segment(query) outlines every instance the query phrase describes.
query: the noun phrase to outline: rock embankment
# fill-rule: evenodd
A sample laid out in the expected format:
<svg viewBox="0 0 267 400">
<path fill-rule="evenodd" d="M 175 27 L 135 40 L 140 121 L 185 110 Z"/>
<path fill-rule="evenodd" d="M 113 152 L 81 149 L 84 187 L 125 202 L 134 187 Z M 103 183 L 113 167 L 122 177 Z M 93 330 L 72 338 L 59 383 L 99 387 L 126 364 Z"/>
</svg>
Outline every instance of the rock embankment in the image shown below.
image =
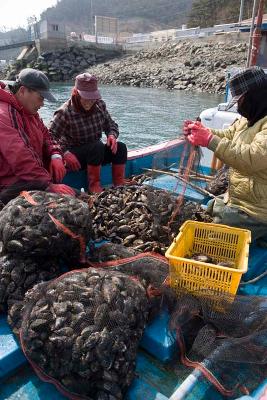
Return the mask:
<svg viewBox="0 0 267 400">
<path fill-rule="evenodd" d="M 227 68 L 237 66 L 245 66 L 247 53 L 247 43 L 239 43 L 219 42 L 215 43 L 205 42 L 180 41 L 180 42 L 165 43 L 156 49 L 142 50 L 133 55 L 127 55 L 119 56 L 115 51 L 106 53 L 93 48 L 74 46 L 64 49 L 46 52 L 29 60 L 17 60 L 1 77 L 12 81 L 22 68 L 29 67 L 39 69 L 46 73 L 51 81 L 68 81 L 72 79 L 78 74 L 88 70 L 96 75 L 102 84 L 124 85 L 142 87 L 161 87 L 173 90 L 182 90 L 215 93 L 223 93 L 225 89 L 225 77 Z"/>
<path fill-rule="evenodd" d="M 157 49 L 143 50 L 133 55 L 102 64 L 88 69 L 89 73 L 94 73 L 103 84 L 126 85 L 144 87 L 161 87 L 173 90 L 181 90 L 216 93 L 224 93 L 226 68 L 236 66 L 245 66 L 247 51 L 247 43 L 241 43 L 235 44 L 220 42 L 216 43 L 184 41 L 183 42 L 164 44 Z"/>
<path fill-rule="evenodd" d="M 106 61 L 118 56 L 118 52 L 107 51 L 107 52 L 92 48 L 75 46 L 70 46 L 69 48 L 45 52 L 31 60 L 24 59 L 15 61 L 5 72 L 5 79 L 14 80 L 20 70 L 27 67 L 41 70 L 46 73 L 50 81 L 66 81 L 70 80 L 80 73 L 84 71 L 89 67 L 98 63 Z"/>
</svg>

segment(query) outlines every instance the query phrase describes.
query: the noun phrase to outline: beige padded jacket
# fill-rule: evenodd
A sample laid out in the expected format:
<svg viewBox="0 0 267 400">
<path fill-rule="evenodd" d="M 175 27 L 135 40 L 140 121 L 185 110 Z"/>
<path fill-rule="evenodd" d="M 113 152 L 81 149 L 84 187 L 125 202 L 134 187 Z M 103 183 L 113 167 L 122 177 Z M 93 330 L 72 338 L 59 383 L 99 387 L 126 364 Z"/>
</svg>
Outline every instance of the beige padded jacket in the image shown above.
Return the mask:
<svg viewBox="0 0 267 400">
<path fill-rule="evenodd" d="M 218 158 L 230 167 L 229 200 L 227 204 L 234 207 L 238 207 L 253 217 L 267 224 L 267 116 L 258 121 L 252 126 L 248 128 L 248 121 L 243 117 L 237 121 L 226 130 L 221 130 L 211 129 L 214 136 L 210 142 L 208 148 L 213 151 Z"/>
</svg>

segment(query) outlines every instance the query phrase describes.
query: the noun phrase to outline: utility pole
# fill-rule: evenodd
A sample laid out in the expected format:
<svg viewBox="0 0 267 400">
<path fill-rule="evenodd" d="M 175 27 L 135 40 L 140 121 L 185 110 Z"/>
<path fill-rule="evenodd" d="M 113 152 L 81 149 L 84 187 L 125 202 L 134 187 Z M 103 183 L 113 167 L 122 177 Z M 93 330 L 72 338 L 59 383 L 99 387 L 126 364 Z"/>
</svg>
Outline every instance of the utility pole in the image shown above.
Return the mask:
<svg viewBox="0 0 267 400">
<path fill-rule="evenodd" d="M 264 1 L 265 0 L 259 0 L 258 11 L 257 17 L 256 24 L 253 35 L 252 48 L 250 65 L 252 66 L 256 65 L 259 52 L 260 45 L 261 39 L 261 30 L 263 17 Z"/>
<path fill-rule="evenodd" d="M 89 15 L 90 20 L 89 29 L 89 33 L 93 35 L 94 34 L 93 23 L 93 0 L 90 0 L 90 17 Z"/>
<path fill-rule="evenodd" d="M 238 21 L 239 23 L 240 25 L 243 19 L 244 4 L 244 0 L 241 0 L 240 5 L 239 21 Z"/>
<path fill-rule="evenodd" d="M 247 57 L 246 67 L 248 67 L 250 66 L 251 56 L 252 44 L 253 34 L 255 18 L 257 9 L 257 5 L 258 1 L 256 0 L 254 0 L 253 7 L 251 22 L 250 32 L 249 41 L 249 47 Z"/>
</svg>

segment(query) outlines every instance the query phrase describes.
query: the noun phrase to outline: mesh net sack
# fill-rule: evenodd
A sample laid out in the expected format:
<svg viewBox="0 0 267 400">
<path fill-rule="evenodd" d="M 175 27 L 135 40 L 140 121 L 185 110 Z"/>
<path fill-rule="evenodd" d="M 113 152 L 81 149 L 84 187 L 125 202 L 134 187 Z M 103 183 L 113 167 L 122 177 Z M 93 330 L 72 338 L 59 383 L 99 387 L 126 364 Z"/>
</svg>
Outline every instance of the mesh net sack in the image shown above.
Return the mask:
<svg viewBox="0 0 267 400">
<path fill-rule="evenodd" d="M 92 214 L 94 239 L 108 239 L 115 243 L 122 244 L 127 247 L 131 247 L 137 250 L 146 251 L 152 251 L 164 254 L 171 241 L 177 234 L 179 228 L 186 219 L 211 222 L 210 216 L 203 210 L 199 204 L 190 202 L 183 204 L 177 212 L 177 206 L 176 197 L 163 190 L 159 190 L 144 186 L 124 186 L 107 190 L 101 193 L 94 199 L 91 210 Z"/>
<path fill-rule="evenodd" d="M 146 289 L 150 286 L 158 289 L 165 284 L 169 274 L 169 267 L 168 260 L 162 255 L 155 253 L 139 253 L 135 255 L 124 258 L 110 260 L 109 254 L 105 260 L 103 256 L 105 249 L 114 249 L 114 244 L 106 244 L 102 253 L 101 252 L 101 246 L 98 252 L 100 258 L 99 262 L 89 262 L 89 265 L 95 268 L 107 268 L 111 271 L 115 271 L 122 272 L 130 276 L 136 277 Z M 124 246 L 118 245 L 116 247 L 117 253 L 125 252 Z"/>
<path fill-rule="evenodd" d="M 96 256 L 95 258 L 95 262 L 89 262 L 90 265 L 95 268 L 107 268 L 111 271 L 116 271 L 121 272 L 137 279 L 143 286 L 146 290 L 148 298 L 148 310 L 149 320 L 151 320 L 162 310 L 168 310 L 171 312 L 176 302 L 176 294 L 168 287 L 169 267 L 168 260 L 163 256 L 159 254 L 150 252 L 144 253 L 139 253 L 132 256 L 131 253 L 133 249 L 128 249 L 121 245 L 115 245 L 110 243 L 102 246 L 98 249 L 96 255 L 99 255 L 99 262 L 96 262 Z M 117 258 L 122 254 L 126 255 L 129 250 L 129 254 L 127 258 Z M 113 249 L 114 253 L 111 260 L 110 256 Z"/>
<path fill-rule="evenodd" d="M 227 191 L 229 183 L 229 167 L 225 165 L 218 171 L 214 177 L 208 184 L 206 188 L 209 192 L 217 196 L 223 194 Z"/>
<path fill-rule="evenodd" d="M 71 271 L 48 283 L 38 285 L 27 293 L 20 336 L 21 345 L 26 356 L 37 373 L 42 379 L 54 383 L 61 392 L 73 399 L 89 399 L 106 400 L 122 399 L 134 376 L 136 354 L 138 345 L 144 329 L 147 317 L 147 299 L 145 290 L 140 283 L 124 274 L 107 270 L 90 268 L 76 271 Z"/>
<path fill-rule="evenodd" d="M 122 245 L 114 243 L 108 243 L 110 242 L 101 245 L 101 246 L 97 247 L 92 244 L 90 251 L 89 258 L 90 256 L 90 261 L 95 262 L 102 262 L 118 260 L 129 257 L 131 257 L 140 253 L 141 252 L 137 250 L 132 248 L 126 247 Z"/>
<path fill-rule="evenodd" d="M 89 208 L 87 204 L 70 196 L 63 196 L 56 194 L 38 191 L 22 192 L 20 196 L 12 200 L 4 207 L 0 213 L 0 239 L 3 243 L 4 252 L 29 256 L 46 256 L 49 250 L 49 256 L 55 256 L 63 258 L 65 262 L 76 262 L 84 257 L 85 245 L 91 234 L 91 220 Z"/>
<path fill-rule="evenodd" d="M 235 398 L 242 394 L 248 394 L 260 384 L 267 375 L 267 302 L 266 298 L 250 296 L 238 296 L 233 297 L 217 293 L 200 292 L 195 295 L 180 292 L 175 308 L 171 316 L 171 327 L 175 332 L 182 363 L 189 367 L 199 369 L 202 373 L 219 391 L 223 396 Z"/>
<path fill-rule="evenodd" d="M 43 260 L 39 262 L 28 257 L 13 256 L 12 254 L 0 255 L 0 311 L 6 311 L 7 305 L 12 305 L 14 301 L 19 301 L 23 300 L 26 291 L 33 287 L 36 283 L 52 279 L 56 277 L 61 273 L 57 263 L 53 260 Z"/>
</svg>

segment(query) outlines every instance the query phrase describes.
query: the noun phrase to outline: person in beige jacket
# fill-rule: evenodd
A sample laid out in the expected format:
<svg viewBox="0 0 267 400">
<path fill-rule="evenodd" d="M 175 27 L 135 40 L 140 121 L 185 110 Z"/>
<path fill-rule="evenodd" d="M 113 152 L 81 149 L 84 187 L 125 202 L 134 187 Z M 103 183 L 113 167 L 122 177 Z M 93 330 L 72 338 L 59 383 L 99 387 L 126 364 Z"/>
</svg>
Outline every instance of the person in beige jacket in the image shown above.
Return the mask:
<svg viewBox="0 0 267 400">
<path fill-rule="evenodd" d="M 262 69 L 258 67 L 250 67 L 240 72 L 230 79 L 229 85 L 232 96 L 228 109 L 237 103 L 237 110 L 242 117 L 227 129 L 223 130 L 208 129 L 199 122 L 185 121 L 184 126 L 184 133 L 186 138 L 191 144 L 206 147 L 213 151 L 216 157 L 229 166 L 229 183 L 228 198 L 225 204 L 219 197 L 213 203 L 212 214 L 215 218 L 215 222 L 251 230 L 252 236 L 252 241 L 262 238 L 267 244 L 267 77 Z"/>
</svg>

